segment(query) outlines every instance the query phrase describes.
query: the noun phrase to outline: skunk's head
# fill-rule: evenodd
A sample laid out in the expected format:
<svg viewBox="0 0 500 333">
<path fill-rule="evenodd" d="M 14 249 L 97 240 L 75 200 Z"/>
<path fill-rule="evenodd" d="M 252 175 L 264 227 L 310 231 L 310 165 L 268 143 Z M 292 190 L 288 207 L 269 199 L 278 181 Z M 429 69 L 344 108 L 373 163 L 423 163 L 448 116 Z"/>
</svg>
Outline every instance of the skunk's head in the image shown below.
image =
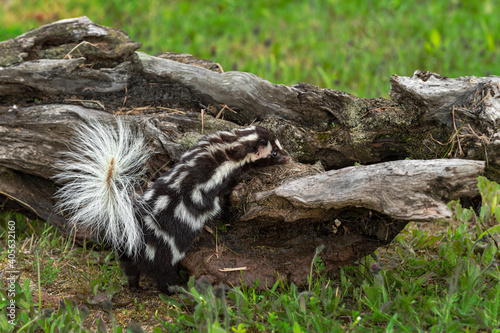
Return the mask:
<svg viewBox="0 0 500 333">
<path fill-rule="evenodd" d="M 223 131 L 214 133 L 201 140 L 198 145 L 204 147 L 203 150 L 209 151 L 214 159 L 220 163 L 227 160 L 232 161 L 242 167 L 257 167 L 274 165 L 287 163 L 290 159 L 289 155 L 285 152 L 273 133 L 261 126 L 251 126 L 251 127 L 229 131 Z"/>
<path fill-rule="evenodd" d="M 255 126 L 255 130 L 257 138 L 254 143 L 252 148 L 253 150 L 251 160 L 252 166 L 256 167 L 260 167 L 283 164 L 287 163 L 290 159 L 290 157 L 283 149 L 280 143 L 273 133 L 263 127 L 259 126 Z"/>
</svg>

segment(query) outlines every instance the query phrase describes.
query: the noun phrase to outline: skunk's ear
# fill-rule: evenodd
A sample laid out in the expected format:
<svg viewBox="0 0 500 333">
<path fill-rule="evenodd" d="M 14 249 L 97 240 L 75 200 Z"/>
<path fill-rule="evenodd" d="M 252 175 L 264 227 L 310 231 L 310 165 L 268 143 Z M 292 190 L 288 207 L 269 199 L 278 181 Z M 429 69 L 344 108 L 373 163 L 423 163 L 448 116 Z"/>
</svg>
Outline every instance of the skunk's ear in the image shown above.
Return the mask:
<svg viewBox="0 0 500 333">
<path fill-rule="evenodd" d="M 270 142 L 266 140 L 260 140 L 258 144 L 256 155 L 256 159 L 266 158 L 267 157 L 271 154 L 272 148 L 271 142 Z"/>
<path fill-rule="evenodd" d="M 258 144 L 257 148 L 261 148 L 262 146 L 262 148 L 268 145 L 268 141 L 264 139 L 260 139 L 258 142 Z"/>
<path fill-rule="evenodd" d="M 261 149 L 267 145 L 267 141 L 264 139 L 258 139 L 249 146 L 247 148 L 249 153 L 250 152 L 257 154 L 259 151 Z"/>
</svg>

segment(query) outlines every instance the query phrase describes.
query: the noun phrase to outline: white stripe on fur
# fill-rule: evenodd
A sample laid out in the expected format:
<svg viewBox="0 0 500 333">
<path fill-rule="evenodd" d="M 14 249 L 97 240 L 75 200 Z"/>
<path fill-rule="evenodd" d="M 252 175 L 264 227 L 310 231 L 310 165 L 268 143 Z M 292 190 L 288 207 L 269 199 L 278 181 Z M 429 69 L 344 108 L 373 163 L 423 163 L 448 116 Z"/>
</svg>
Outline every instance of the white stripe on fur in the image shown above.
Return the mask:
<svg viewBox="0 0 500 333">
<path fill-rule="evenodd" d="M 189 173 L 188 171 L 185 171 L 181 172 L 169 186 L 171 188 L 179 191 L 181 188 L 182 181 L 189 175 Z"/>
<path fill-rule="evenodd" d="M 156 252 L 156 248 L 153 246 L 149 244 L 146 244 L 145 249 L 145 257 L 151 261 L 154 261 Z"/>
<path fill-rule="evenodd" d="M 151 216 L 146 216 L 144 219 L 146 225 L 149 229 L 153 231 L 156 237 L 163 240 L 166 245 L 167 243 L 171 250 L 172 256 L 172 265 L 174 265 L 185 257 L 185 252 L 180 252 L 175 243 L 174 238 L 169 235 L 163 230 L 158 226 Z"/>
<path fill-rule="evenodd" d="M 283 150 L 283 149 L 278 139 L 276 139 L 275 142 L 276 146 L 281 150 Z"/>
<path fill-rule="evenodd" d="M 161 196 L 157 197 L 154 203 L 154 214 L 156 215 L 163 210 L 165 210 L 168 206 L 170 202 L 170 198 L 166 195 Z"/>
<path fill-rule="evenodd" d="M 150 189 L 146 191 L 142 199 L 144 200 L 142 201 L 146 201 L 145 202 L 150 200 L 154 195 L 155 191 L 152 189 Z"/>
<path fill-rule="evenodd" d="M 197 217 L 192 214 L 187 208 L 182 201 L 179 203 L 174 211 L 174 214 L 176 218 L 185 223 L 194 231 L 200 231 L 203 227 L 205 222 L 216 215 L 220 212 L 220 208 L 219 197 L 216 197 L 214 201 L 214 207 L 210 210 L 205 212 Z"/>
</svg>

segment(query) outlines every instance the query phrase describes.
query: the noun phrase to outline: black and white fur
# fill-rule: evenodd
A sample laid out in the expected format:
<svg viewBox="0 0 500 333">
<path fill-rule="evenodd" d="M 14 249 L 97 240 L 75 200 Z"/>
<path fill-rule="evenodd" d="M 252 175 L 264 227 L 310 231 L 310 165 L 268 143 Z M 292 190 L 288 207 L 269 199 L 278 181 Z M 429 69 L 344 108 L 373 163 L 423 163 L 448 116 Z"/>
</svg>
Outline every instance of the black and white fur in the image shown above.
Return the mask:
<svg viewBox="0 0 500 333">
<path fill-rule="evenodd" d="M 220 213 L 224 198 L 238 183 L 241 174 L 246 168 L 288 163 L 289 157 L 273 134 L 262 126 L 254 126 L 243 129 L 217 132 L 207 136 L 183 154 L 180 160 L 172 169 L 160 176 L 141 198 L 136 195 L 136 190 L 144 173 L 144 166 L 149 157 L 143 136 L 118 119 L 118 128 L 92 121 L 78 130 L 72 149 L 56 166 L 62 171 L 55 178 L 64 184 L 56 194 L 59 199 L 58 208 L 70 215 L 69 222 L 103 232 L 105 240 L 111 243 L 118 254 L 131 289 L 139 288 L 139 275 L 144 274 L 155 279 L 161 292 L 168 293 L 168 287 L 176 283 L 177 271 L 176 267 L 206 222 Z"/>
</svg>

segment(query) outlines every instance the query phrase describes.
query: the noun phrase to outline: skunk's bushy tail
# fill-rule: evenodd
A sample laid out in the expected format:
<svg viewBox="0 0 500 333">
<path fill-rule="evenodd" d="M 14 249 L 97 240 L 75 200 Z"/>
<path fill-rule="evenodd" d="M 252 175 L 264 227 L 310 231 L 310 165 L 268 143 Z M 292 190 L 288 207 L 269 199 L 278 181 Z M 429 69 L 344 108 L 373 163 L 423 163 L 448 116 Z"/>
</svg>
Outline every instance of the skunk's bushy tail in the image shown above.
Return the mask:
<svg viewBox="0 0 500 333">
<path fill-rule="evenodd" d="M 60 212 L 68 216 L 69 223 L 88 228 L 100 234 L 116 249 L 125 252 L 130 256 L 134 256 L 143 243 L 143 233 L 136 219 L 136 208 L 141 204 L 136 192 L 137 188 L 143 184 L 145 168 L 150 153 L 146 146 L 145 138 L 140 132 L 132 129 L 130 125 L 117 118 L 117 128 L 111 124 L 100 123 L 96 120 L 90 120 L 76 129 L 76 136 L 69 146 L 69 151 L 62 154 L 62 158 L 55 165 L 59 173 L 53 178 L 64 185 L 57 191 L 56 196 L 59 200 L 56 207 Z"/>
</svg>

